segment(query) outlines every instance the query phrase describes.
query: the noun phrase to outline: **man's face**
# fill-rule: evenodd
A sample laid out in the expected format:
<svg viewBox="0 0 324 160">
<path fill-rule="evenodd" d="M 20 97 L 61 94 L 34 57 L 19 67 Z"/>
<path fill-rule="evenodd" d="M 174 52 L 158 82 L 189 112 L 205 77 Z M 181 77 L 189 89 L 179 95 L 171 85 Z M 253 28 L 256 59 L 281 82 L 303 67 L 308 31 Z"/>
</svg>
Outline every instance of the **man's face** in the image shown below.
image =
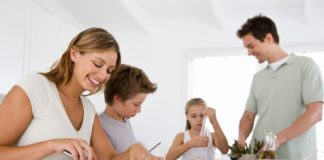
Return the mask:
<svg viewBox="0 0 324 160">
<path fill-rule="evenodd" d="M 247 47 L 248 53 L 248 55 L 252 55 L 253 56 L 257 59 L 259 63 L 262 63 L 268 60 L 269 59 L 269 55 L 268 52 L 269 52 L 267 48 L 268 46 L 266 41 L 262 42 L 254 37 L 251 33 L 242 37 L 243 44 L 246 49 Z"/>
</svg>

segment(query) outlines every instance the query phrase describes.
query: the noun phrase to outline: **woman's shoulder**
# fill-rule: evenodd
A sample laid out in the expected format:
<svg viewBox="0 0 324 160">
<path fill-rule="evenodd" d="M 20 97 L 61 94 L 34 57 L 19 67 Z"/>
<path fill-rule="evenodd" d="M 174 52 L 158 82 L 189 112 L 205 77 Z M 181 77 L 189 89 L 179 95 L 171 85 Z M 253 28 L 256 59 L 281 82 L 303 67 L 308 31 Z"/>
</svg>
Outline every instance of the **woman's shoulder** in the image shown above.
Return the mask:
<svg viewBox="0 0 324 160">
<path fill-rule="evenodd" d="M 45 89 L 46 88 L 52 88 L 52 82 L 51 82 L 44 76 L 40 74 L 36 74 L 36 73 L 34 74 L 29 74 L 27 75 L 18 82 L 17 85 L 19 86 L 24 90 L 28 92 L 32 92 L 36 91 L 37 92 Z"/>
<path fill-rule="evenodd" d="M 32 73 L 34 74 L 29 74 L 24 77 L 24 78 L 19 81 L 19 83 L 25 83 L 38 84 L 46 82 L 50 82 L 49 81 L 46 77 L 42 75 L 37 73 Z"/>
</svg>

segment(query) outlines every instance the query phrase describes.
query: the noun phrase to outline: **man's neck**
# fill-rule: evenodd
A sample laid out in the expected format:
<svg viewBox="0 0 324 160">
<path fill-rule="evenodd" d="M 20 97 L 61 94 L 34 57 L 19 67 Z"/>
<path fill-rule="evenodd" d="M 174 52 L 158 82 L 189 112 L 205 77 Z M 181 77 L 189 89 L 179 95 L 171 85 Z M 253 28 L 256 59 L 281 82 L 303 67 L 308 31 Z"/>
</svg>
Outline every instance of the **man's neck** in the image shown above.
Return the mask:
<svg viewBox="0 0 324 160">
<path fill-rule="evenodd" d="M 270 64 L 286 57 L 290 55 L 289 54 L 279 47 L 275 48 L 272 52 L 273 52 L 272 56 L 268 62 Z"/>
</svg>

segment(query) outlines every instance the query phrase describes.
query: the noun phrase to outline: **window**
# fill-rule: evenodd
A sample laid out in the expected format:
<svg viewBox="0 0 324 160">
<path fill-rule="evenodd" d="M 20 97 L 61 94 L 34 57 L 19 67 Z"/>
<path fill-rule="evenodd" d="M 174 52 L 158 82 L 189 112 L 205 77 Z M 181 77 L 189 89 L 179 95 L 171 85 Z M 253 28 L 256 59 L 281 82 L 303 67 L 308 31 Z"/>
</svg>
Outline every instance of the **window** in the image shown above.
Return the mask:
<svg viewBox="0 0 324 160">
<path fill-rule="evenodd" d="M 204 99 L 210 107 L 214 107 L 220 124 L 230 144 L 231 145 L 238 136 L 238 131 L 239 121 L 242 115 L 247 98 L 249 93 L 250 87 L 254 73 L 265 67 L 266 64 L 258 64 L 254 58 L 245 55 L 243 56 L 225 56 L 193 58 L 188 61 L 188 87 L 187 99 L 194 97 L 200 97 Z M 303 55 L 308 56 L 315 60 L 321 69 L 323 77 L 324 75 L 324 62 L 324 52 L 313 52 L 311 53 L 297 53 L 297 55 Z M 322 120 L 317 126 L 318 150 L 324 150 L 324 126 Z M 212 128 L 209 123 L 209 128 Z"/>
</svg>

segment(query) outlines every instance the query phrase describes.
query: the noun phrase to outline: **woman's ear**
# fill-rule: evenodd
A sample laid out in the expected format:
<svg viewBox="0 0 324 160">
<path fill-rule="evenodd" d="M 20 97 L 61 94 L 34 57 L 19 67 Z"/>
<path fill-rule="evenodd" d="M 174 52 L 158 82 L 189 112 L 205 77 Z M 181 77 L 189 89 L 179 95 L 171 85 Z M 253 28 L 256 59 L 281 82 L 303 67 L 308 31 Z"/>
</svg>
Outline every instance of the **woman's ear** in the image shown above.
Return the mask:
<svg viewBox="0 0 324 160">
<path fill-rule="evenodd" d="M 71 47 L 70 53 L 70 57 L 73 62 L 76 62 L 77 58 L 79 55 L 79 53 L 76 49 L 72 48 Z"/>
</svg>

